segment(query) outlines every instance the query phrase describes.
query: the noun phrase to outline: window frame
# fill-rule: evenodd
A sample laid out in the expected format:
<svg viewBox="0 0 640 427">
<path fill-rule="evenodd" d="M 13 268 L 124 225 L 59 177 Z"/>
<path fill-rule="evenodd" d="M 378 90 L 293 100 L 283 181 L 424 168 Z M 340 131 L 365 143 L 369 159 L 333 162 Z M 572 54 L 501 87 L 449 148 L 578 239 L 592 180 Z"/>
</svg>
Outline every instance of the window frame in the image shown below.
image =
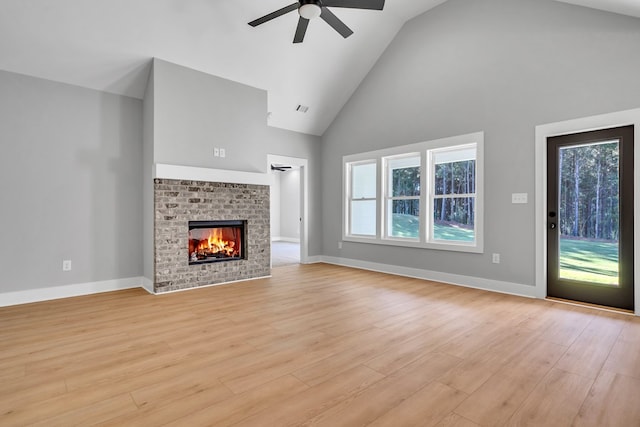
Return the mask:
<svg viewBox="0 0 640 427">
<path fill-rule="evenodd" d="M 383 224 L 382 231 L 383 239 L 388 240 L 394 240 L 412 242 L 419 242 L 424 229 L 421 219 L 417 238 L 393 236 L 390 229 L 389 204 L 396 200 L 417 200 L 422 209 L 419 208 L 420 217 L 424 209 L 423 202 L 424 183 L 423 174 L 424 169 L 421 152 L 409 152 L 403 154 L 381 157 L 383 168 L 383 175 L 381 179 L 383 183 L 383 188 L 382 190 L 384 199 L 382 204 L 381 219 Z M 418 165 L 420 169 L 420 194 L 417 196 L 392 196 L 391 171 L 390 161 L 401 159 L 415 158 L 419 158 Z"/>
<path fill-rule="evenodd" d="M 427 221 L 428 225 L 426 240 L 430 242 L 437 243 L 445 242 L 448 244 L 456 244 L 469 245 L 469 243 L 460 241 L 448 241 L 434 238 L 434 228 L 435 222 L 432 215 L 435 209 L 435 203 L 436 199 L 441 199 L 472 198 L 477 202 L 477 184 L 474 193 L 454 193 L 438 195 L 435 188 L 435 170 L 436 162 L 435 158 L 438 153 L 442 153 L 466 150 L 473 148 L 476 152 L 475 161 L 476 159 L 476 167 L 475 174 L 477 179 L 478 175 L 477 168 L 477 144 L 471 143 L 439 148 L 435 148 L 427 151 L 427 167 L 429 174 L 429 179 L 430 185 L 428 191 L 427 204 L 427 208 L 430 215 Z M 474 244 L 477 239 L 477 225 L 474 229 Z M 475 203 L 474 218 L 477 218 L 477 203 Z"/>
<path fill-rule="evenodd" d="M 342 241 L 409 247 L 475 253 L 484 253 L 484 131 L 368 152 L 343 156 L 343 224 Z M 459 149 L 465 145 L 467 149 L 475 145 L 475 201 L 474 212 L 475 242 L 433 240 L 433 217 L 435 185 L 433 177 L 433 157 L 435 152 L 451 149 Z M 420 171 L 419 222 L 419 235 L 418 239 L 391 236 L 387 217 L 388 189 L 389 170 L 388 159 L 415 156 L 416 153 L 420 156 Z M 350 213 L 351 169 L 352 165 L 371 163 L 376 163 L 376 236 L 367 236 L 350 234 L 351 217 Z M 465 193 L 453 197 L 467 197 Z"/>
<path fill-rule="evenodd" d="M 379 217 L 377 205 L 377 201 L 379 197 L 379 168 L 378 168 L 376 159 L 367 159 L 348 163 L 345 169 L 345 178 L 347 178 L 346 198 L 346 202 L 343 210 L 345 213 L 343 217 L 345 221 L 345 226 L 349 233 L 352 228 L 352 203 L 355 201 L 376 201 L 376 232 L 374 235 L 358 234 L 349 234 L 352 238 L 365 239 L 369 240 L 378 238 L 379 232 Z M 371 164 L 376 165 L 375 197 L 368 198 L 364 197 L 354 199 L 352 194 L 353 188 L 352 172 L 354 166 L 358 166 L 371 165 Z"/>
</svg>

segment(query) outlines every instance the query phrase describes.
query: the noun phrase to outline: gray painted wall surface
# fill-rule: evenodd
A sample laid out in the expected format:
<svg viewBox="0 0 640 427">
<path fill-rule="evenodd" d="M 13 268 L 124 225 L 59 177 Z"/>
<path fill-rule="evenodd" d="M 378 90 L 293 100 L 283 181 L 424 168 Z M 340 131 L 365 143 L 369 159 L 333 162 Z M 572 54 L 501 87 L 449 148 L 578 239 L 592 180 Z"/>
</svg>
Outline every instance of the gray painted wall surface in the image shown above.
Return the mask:
<svg viewBox="0 0 640 427">
<path fill-rule="evenodd" d="M 271 237 L 272 241 L 280 237 L 281 229 L 280 218 L 281 220 L 281 182 L 279 173 L 276 171 L 271 171 L 273 179 L 272 179 L 270 187 L 270 215 Z"/>
<path fill-rule="evenodd" d="M 0 293 L 79 283 L 134 277 L 142 275 L 141 227 L 142 223 L 142 101 L 16 74 L 0 71 L 0 192 L 2 196 L 0 252 Z M 73 269 L 69 272 L 62 272 L 63 259 L 73 260 Z"/>
<path fill-rule="evenodd" d="M 546 0 L 451 0 L 406 24 L 323 137 L 323 198 L 324 254 L 333 256 L 534 285 L 534 130 L 536 125 L 640 107 L 640 19 L 617 15 Z M 342 156 L 371 150 L 475 132 L 485 130 L 485 254 L 472 254 L 360 244 L 345 242 L 341 251 L 336 248 L 341 236 Z M 529 193 L 529 205 L 511 205 L 511 195 L 514 191 Z M 491 264 L 491 255 L 501 253 L 501 265 Z"/>
<path fill-rule="evenodd" d="M 154 60 L 154 95 L 155 99 L 154 122 L 154 163 L 256 172 L 267 172 L 267 155 L 271 154 L 308 159 L 310 179 L 309 200 L 309 255 L 320 255 L 322 250 L 321 215 L 321 146 L 319 137 L 273 128 L 267 126 L 267 95 L 265 91 L 220 78 L 160 60 Z M 226 148 L 226 159 L 214 158 L 213 147 Z"/>
<path fill-rule="evenodd" d="M 300 170 L 292 170 L 290 171 L 282 172 L 280 176 L 281 189 L 280 223 L 280 237 L 288 239 L 300 239 Z"/>
<path fill-rule="evenodd" d="M 146 88 L 143 103 L 143 163 L 142 167 L 143 199 L 143 234 L 142 238 L 143 252 L 143 276 L 153 283 L 155 266 L 154 257 L 154 180 L 153 172 L 154 160 L 154 111 L 155 105 L 154 98 L 154 71 L 152 64 Z"/>
</svg>

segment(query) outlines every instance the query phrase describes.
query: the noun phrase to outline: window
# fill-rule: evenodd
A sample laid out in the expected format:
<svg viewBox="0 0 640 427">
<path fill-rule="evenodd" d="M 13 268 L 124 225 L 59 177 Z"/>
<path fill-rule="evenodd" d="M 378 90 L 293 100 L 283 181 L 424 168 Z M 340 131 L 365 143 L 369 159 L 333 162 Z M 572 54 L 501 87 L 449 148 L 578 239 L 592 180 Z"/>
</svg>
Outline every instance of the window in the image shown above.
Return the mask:
<svg viewBox="0 0 640 427">
<path fill-rule="evenodd" d="M 430 204 L 433 215 L 429 237 L 434 241 L 475 242 L 475 206 L 476 192 L 475 188 L 476 174 L 476 149 L 475 144 L 441 149 L 430 150 L 430 165 L 432 188 L 430 194 Z"/>
<path fill-rule="evenodd" d="M 421 182 L 420 171 L 421 158 L 419 152 L 406 155 L 384 158 L 386 179 L 385 194 L 386 236 L 392 238 L 405 238 L 417 240 L 420 234 L 420 224 L 419 215 Z"/>
<path fill-rule="evenodd" d="M 391 245 L 474 252 L 483 252 L 482 213 L 483 154 L 484 134 L 477 133 L 354 155 L 344 157 L 345 185 L 345 225 L 342 240 Z"/>
<path fill-rule="evenodd" d="M 377 174 L 375 161 L 371 161 L 352 164 L 350 168 L 350 186 L 349 217 L 348 219 L 350 234 L 354 235 L 369 236 L 375 236 L 377 219 L 376 212 L 376 178 Z"/>
</svg>

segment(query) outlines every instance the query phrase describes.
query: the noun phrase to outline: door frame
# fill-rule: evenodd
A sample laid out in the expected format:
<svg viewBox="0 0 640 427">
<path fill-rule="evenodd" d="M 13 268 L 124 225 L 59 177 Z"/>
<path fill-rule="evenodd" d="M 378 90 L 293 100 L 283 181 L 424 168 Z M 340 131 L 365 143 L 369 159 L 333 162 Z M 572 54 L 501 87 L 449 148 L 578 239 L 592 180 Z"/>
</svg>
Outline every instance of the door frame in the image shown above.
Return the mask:
<svg viewBox="0 0 640 427">
<path fill-rule="evenodd" d="M 546 298 L 547 294 L 547 137 L 549 137 L 630 125 L 634 125 L 634 140 L 637 145 L 640 141 L 640 109 L 633 109 L 624 111 L 535 126 L 535 240 L 536 244 L 535 277 L 535 294 L 537 298 Z M 634 286 L 634 306 L 636 315 L 640 317 L 640 173 L 640 149 L 635 149 L 634 154 Z"/>
<path fill-rule="evenodd" d="M 300 215 L 301 219 L 300 230 L 300 264 L 310 264 L 308 252 L 308 223 L 309 201 L 309 194 L 308 159 L 293 157 L 267 154 L 267 170 L 270 174 L 270 185 L 272 185 L 276 175 L 271 173 L 270 165 L 274 163 L 293 165 L 300 168 Z"/>
</svg>

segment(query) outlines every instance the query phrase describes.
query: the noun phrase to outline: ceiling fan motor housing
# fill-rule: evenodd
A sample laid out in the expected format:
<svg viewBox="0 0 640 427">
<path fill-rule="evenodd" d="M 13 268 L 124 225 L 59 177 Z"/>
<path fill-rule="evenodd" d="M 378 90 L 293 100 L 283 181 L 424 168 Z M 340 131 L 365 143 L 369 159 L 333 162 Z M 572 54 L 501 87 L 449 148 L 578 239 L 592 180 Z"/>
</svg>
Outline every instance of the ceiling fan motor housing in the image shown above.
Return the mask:
<svg viewBox="0 0 640 427">
<path fill-rule="evenodd" d="M 300 16 L 306 19 L 311 19 L 316 18 L 321 15 L 322 10 L 321 7 L 321 2 L 318 0 L 300 0 L 300 6 L 298 12 Z"/>
</svg>

